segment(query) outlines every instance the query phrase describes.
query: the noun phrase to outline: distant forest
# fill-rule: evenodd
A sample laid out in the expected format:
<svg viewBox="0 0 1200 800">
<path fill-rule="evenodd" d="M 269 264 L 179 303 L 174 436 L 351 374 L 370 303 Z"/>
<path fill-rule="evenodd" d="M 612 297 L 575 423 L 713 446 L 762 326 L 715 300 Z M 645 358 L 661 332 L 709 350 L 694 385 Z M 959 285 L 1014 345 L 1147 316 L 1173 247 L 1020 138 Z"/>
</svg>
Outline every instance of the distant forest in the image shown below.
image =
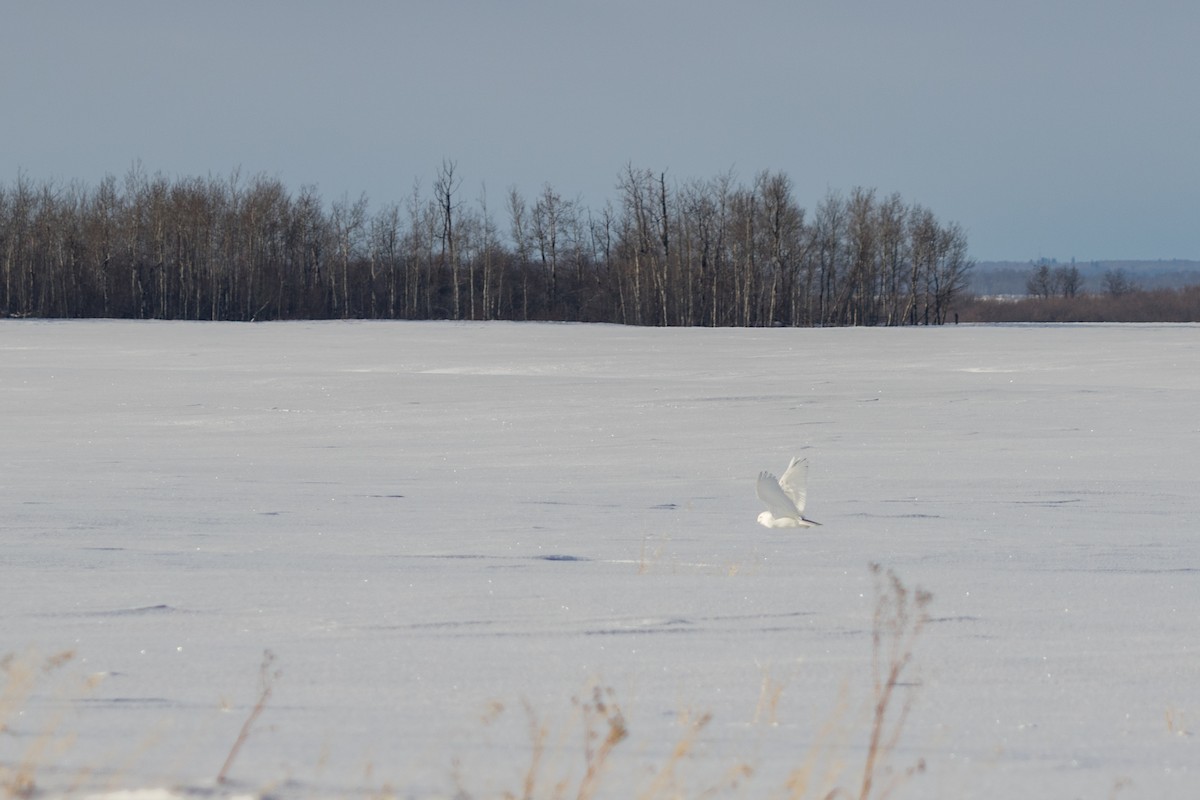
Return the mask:
<svg viewBox="0 0 1200 800">
<path fill-rule="evenodd" d="M 1070 296 L 1055 295 L 1049 296 L 1034 295 L 1018 298 L 965 298 L 956 308 L 963 322 L 996 323 L 1030 322 L 1037 323 L 1098 322 L 1144 323 L 1149 322 L 1183 323 L 1200 322 L 1200 284 L 1176 289 L 1146 289 L 1132 288 L 1119 292 L 1087 293 Z"/>
<path fill-rule="evenodd" d="M 1091 262 L 1083 265 L 1067 264 L 1045 259 L 1023 265 L 1004 263 L 978 265 L 971 277 L 971 293 L 957 306 L 964 322 L 1200 322 L 1200 262 L 1180 260 L 1150 262 L 1144 261 Z M 992 291 L 979 291 L 984 284 Z"/>
<path fill-rule="evenodd" d="M 260 175 L 170 178 L 134 167 L 121 180 L 111 175 L 94 187 L 78 182 L 36 182 L 23 175 L 0 189 L 0 315 L 67 318 L 96 317 L 196 320 L 262 320 L 343 318 L 596 321 L 641 325 L 768 326 L 942 324 L 960 298 L 971 268 L 965 233 L 957 224 L 942 223 L 927 208 L 862 188 L 827 194 L 810 215 L 796 203 L 790 179 L 783 173 L 760 172 L 748 186 L 727 173 L 710 179 L 670 180 L 662 173 L 627 166 L 617 177 L 615 200 L 594 210 L 546 185 L 532 198 L 510 188 L 497 210 L 486 196 L 468 196 L 454 161 L 443 162 L 427 192 L 416 184 L 407 200 L 372 210 L 365 197 L 325 201 L 312 186 L 292 192 L 277 179 Z"/>
<path fill-rule="evenodd" d="M 1168 289 L 1180 289 L 1200 284 L 1200 261 L 1177 259 L 1167 260 L 1066 262 L 1061 263 L 1054 259 L 1041 259 L 1027 262 L 978 262 L 970 275 L 968 290 L 971 294 L 987 297 L 1005 296 L 1016 297 L 1029 294 L 1044 295 L 1045 277 L 1047 271 L 1052 282 L 1061 284 L 1060 288 L 1085 293 L 1108 292 L 1112 276 L 1121 276 L 1134 287 L 1147 290 Z"/>
</svg>

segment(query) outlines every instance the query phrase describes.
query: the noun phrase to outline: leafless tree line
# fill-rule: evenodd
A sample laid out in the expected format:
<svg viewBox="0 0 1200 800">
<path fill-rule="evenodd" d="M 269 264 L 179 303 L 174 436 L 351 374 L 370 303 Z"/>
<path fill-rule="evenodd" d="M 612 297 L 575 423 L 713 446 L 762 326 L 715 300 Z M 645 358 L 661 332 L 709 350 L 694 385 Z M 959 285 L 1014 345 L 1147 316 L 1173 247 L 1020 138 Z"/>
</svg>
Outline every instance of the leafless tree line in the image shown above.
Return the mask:
<svg viewBox="0 0 1200 800">
<path fill-rule="evenodd" d="M 121 180 L 109 175 L 97 185 L 32 181 L 23 175 L 0 189 L 0 312 L 8 315 L 226 320 L 348 318 L 571 320 L 650 325 L 762 326 L 941 324 L 963 291 L 970 267 L 965 234 L 957 224 L 941 224 L 929 209 L 866 189 L 827 194 L 809 216 L 796 202 L 786 174 L 763 172 L 746 186 L 727 173 L 708 180 L 672 181 L 665 174 L 627 166 L 618 176 L 616 197 L 597 211 L 547 185 L 533 198 L 511 188 L 502 199 L 501 222 L 488 195 L 466 198 L 456 164 L 446 161 L 438 169 L 429 195 L 417 183 L 406 201 L 371 210 L 365 197 L 324 201 L 312 186 L 293 194 L 277 179 L 261 176 L 169 178 L 134 168 Z"/>
<path fill-rule="evenodd" d="M 1055 297 L 1072 298 L 1084 294 L 1082 272 L 1074 265 L 1051 266 L 1044 263 L 1030 271 L 1025 288 L 1030 296 L 1048 299 Z M 1104 291 L 1112 297 L 1117 297 L 1140 289 L 1122 268 L 1112 268 L 1104 272 L 1101 281 Z"/>
<path fill-rule="evenodd" d="M 1068 298 L 1077 296 L 1081 291 L 1083 283 L 1082 275 L 1078 268 L 1073 265 L 1063 265 L 1052 268 L 1047 264 L 1042 264 L 1030 272 L 1026 285 L 1027 293 L 1032 296 L 1047 298 L 1058 296 Z"/>
</svg>

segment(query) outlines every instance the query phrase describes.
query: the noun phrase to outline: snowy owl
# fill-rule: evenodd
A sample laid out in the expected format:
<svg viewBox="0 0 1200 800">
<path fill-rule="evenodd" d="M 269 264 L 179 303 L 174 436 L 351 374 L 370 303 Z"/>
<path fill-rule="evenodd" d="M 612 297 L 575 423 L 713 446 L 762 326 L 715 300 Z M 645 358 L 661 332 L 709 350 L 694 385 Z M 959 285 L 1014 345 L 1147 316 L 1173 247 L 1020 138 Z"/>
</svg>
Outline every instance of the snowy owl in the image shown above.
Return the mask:
<svg viewBox="0 0 1200 800">
<path fill-rule="evenodd" d="M 782 478 L 777 480 L 774 475 L 766 471 L 760 472 L 757 482 L 756 490 L 758 497 L 767 505 L 768 510 L 759 514 L 757 521 L 765 527 L 774 528 L 797 527 L 809 527 L 821 524 L 803 516 L 806 503 L 806 485 L 808 466 L 806 459 L 792 458 Z"/>
</svg>

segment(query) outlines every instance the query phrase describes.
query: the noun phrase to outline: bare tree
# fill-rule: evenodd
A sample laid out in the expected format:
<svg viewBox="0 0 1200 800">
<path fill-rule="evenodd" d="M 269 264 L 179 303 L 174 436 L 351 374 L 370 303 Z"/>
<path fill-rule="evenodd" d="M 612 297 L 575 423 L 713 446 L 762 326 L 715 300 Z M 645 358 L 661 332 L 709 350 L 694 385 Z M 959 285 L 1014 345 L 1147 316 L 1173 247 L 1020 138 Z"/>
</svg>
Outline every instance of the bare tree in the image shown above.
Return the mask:
<svg viewBox="0 0 1200 800">
<path fill-rule="evenodd" d="M 496 317 L 499 306 L 499 298 L 503 291 L 503 273 L 497 269 L 497 252 L 499 248 L 498 237 L 494 221 L 488 209 L 486 186 L 481 188 L 479 200 L 480 232 L 479 253 L 481 261 L 480 267 L 482 275 L 481 300 L 481 314 L 483 319 L 492 319 Z M 472 318 L 474 318 L 474 310 L 472 306 Z"/>
<path fill-rule="evenodd" d="M 400 207 L 394 203 L 385 207 L 372 217 L 370 226 L 369 267 L 369 317 L 374 318 L 395 318 L 399 316 L 399 302 L 402 259 L 402 239 Z M 381 275 L 383 283 L 384 304 L 379 301 Z"/>
<path fill-rule="evenodd" d="M 799 264 L 803 253 L 804 210 L 794 203 L 790 178 L 782 172 L 772 173 L 763 171 L 757 178 L 757 185 L 765 220 L 766 246 L 765 263 L 769 265 L 769 273 L 764 279 L 769 282 L 767 307 L 763 323 L 769 325 L 777 323 L 795 324 L 797 316 L 797 285 Z"/>
<path fill-rule="evenodd" d="M 338 261 L 341 277 L 341 295 L 340 308 L 342 317 L 346 318 L 356 315 L 350 299 L 350 266 L 360 255 L 361 236 L 365 228 L 367 217 L 367 201 L 364 194 L 352 204 L 344 197 L 332 205 L 330 219 L 336 244 Z M 336 290 L 334 295 L 336 304 Z"/>
<path fill-rule="evenodd" d="M 443 273 L 449 266 L 452 300 L 452 319 L 462 319 L 461 310 L 459 265 L 454 228 L 457 205 L 454 201 L 454 195 L 462 180 L 455 176 L 456 162 L 443 160 L 434 185 L 436 200 L 441 217 L 441 265 Z"/>
<path fill-rule="evenodd" d="M 875 190 L 856 186 L 852 191 L 846 207 L 848 217 L 847 226 L 848 261 L 849 271 L 846 277 L 845 293 L 847 297 L 843 320 L 853 325 L 874 324 L 877 315 L 876 307 L 879 300 L 877 283 L 879 271 L 880 228 L 877 218 Z"/>
<path fill-rule="evenodd" d="M 529 299 L 530 295 L 528 263 L 529 259 L 530 237 L 527 208 L 524 198 L 516 187 L 510 187 L 507 200 L 510 223 L 510 235 L 515 248 L 516 267 L 519 271 L 521 280 L 521 313 L 520 318 L 526 320 L 530 319 Z"/>
<path fill-rule="evenodd" d="M 404 317 L 409 319 L 428 317 L 428 309 L 423 306 L 424 261 L 426 237 L 421 235 L 425 227 L 423 221 L 427 211 L 427 206 L 422 199 L 419 181 L 415 180 L 406 203 L 409 222 L 407 236 L 407 244 Z"/>
<path fill-rule="evenodd" d="M 532 231 L 539 258 L 546 277 L 546 289 L 545 306 L 547 314 L 553 317 L 561 317 L 559 290 L 560 241 L 572 231 L 575 221 L 573 203 L 565 200 L 547 183 L 533 208 Z"/>
<path fill-rule="evenodd" d="M 1042 264 L 1031 272 L 1026 284 L 1027 293 L 1034 296 L 1045 298 L 1049 298 L 1055 291 L 1054 275 L 1049 265 Z"/>
<path fill-rule="evenodd" d="M 675 323 L 668 308 L 668 300 L 672 283 L 671 274 L 670 218 L 667 188 L 664 171 L 659 174 L 658 187 L 657 225 L 662 248 L 661 257 L 658 261 L 658 270 L 656 270 L 656 285 L 659 302 L 659 312 L 662 325 L 667 325 Z"/>
<path fill-rule="evenodd" d="M 931 276 L 934 272 L 940 255 L 940 232 L 936 218 L 930 210 L 915 204 L 910 210 L 909 219 L 910 258 L 909 301 L 907 311 L 910 325 L 929 324 L 932 307 L 931 288 Z"/>
<path fill-rule="evenodd" d="M 636 169 L 628 163 L 620 178 L 618 186 L 622 194 L 623 212 L 621 227 L 622 250 L 628 265 L 624 278 L 630 285 L 629 303 L 633 310 L 633 323 L 639 325 L 646 322 L 666 324 L 650 314 L 658 307 L 658 303 L 645 304 L 644 289 L 648 279 L 653 286 L 658 274 L 657 266 L 658 256 L 655 211 L 654 177 L 652 171 Z"/>
<path fill-rule="evenodd" d="M 909 246 L 905 236 L 905 225 L 906 209 L 899 194 L 894 193 L 880 203 L 876 217 L 879 230 L 879 252 L 881 276 L 881 290 L 886 297 L 886 313 L 881 321 L 888 326 L 904 324 L 904 320 L 900 305 L 905 295 L 905 282 L 908 276 L 906 261 L 910 258 Z"/>
<path fill-rule="evenodd" d="M 838 304 L 843 278 L 846 273 L 845 254 L 846 229 L 848 218 L 846 201 L 837 193 L 830 191 L 818 205 L 814 214 L 813 229 L 813 244 L 818 276 L 817 299 L 817 324 L 839 324 L 842 310 Z"/>
<path fill-rule="evenodd" d="M 730 201 L 730 261 L 733 272 L 731 290 L 725 302 L 732 304 L 730 313 L 735 324 L 742 326 L 754 325 L 757 320 L 757 270 L 759 253 L 756 244 L 759 226 L 759 207 L 758 198 L 753 191 L 743 188 L 733 191 Z"/>
<path fill-rule="evenodd" d="M 1082 286 L 1082 276 L 1078 268 L 1073 264 L 1069 266 L 1059 266 L 1053 270 L 1053 285 L 1055 292 L 1066 298 L 1076 297 Z"/>
<path fill-rule="evenodd" d="M 1113 297 L 1119 297 L 1133 291 L 1137 288 L 1124 269 L 1120 268 L 1115 268 L 1105 271 L 1103 278 L 1103 283 L 1106 293 Z"/>
<path fill-rule="evenodd" d="M 628 317 L 623 284 L 616 273 L 615 262 L 615 254 L 617 231 L 616 213 L 611 202 L 606 204 L 598 216 L 591 220 L 591 236 L 593 260 L 598 297 L 597 306 L 603 303 L 608 307 L 603 311 L 596 309 L 596 318 L 619 322 L 623 324 L 627 323 Z"/>
<path fill-rule="evenodd" d="M 974 263 L 968 256 L 967 239 L 965 233 L 959 225 L 954 223 L 940 228 L 938 238 L 937 257 L 930 276 L 933 318 L 934 323 L 940 325 L 945 323 L 949 312 L 955 300 L 963 291 Z"/>
</svg>

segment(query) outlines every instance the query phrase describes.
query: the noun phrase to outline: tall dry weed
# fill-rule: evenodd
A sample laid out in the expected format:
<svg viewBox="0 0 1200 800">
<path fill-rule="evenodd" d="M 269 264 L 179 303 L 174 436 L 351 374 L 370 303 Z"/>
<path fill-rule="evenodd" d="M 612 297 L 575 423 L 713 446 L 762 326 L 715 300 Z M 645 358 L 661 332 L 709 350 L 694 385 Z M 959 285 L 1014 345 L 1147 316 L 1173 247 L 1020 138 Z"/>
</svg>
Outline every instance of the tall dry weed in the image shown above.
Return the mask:
<svg viewBox="0 0 1200 800">
<path fill-rule="evenodd" d="M 15 752 L 10 758 L 0 746 L 0 798 L 32 798 L 38 791 L 36 778 L 38 770 L 52 764 L 68 750 L 75 741 L 75 733 L 64 729 L 65 718 L 70 705 L 64 702 L 44 720 L 36 721 L 37 717 L 31 714 L 27 716 L 39 687 L 60 677 L 65 667 L 75 659 L 74 651 L 66 650 L 43 658 L 30 653 L 23 656 L 8 654 L 0 660 L 0 744 L 12 741 Z M 66 701 L 78 698 L 92 691 L 100 682 L 101 676 L 90 676 L 78 682 L 56 688 Z M 23 716 L 23 721 L 35 727 L 30 733 L 13 731 L 13 720 Z M 26 736 L 29 742 L 22 747 L 18 743 Z"/>
<path fill-rule="evenodd" d="M 920 684 L 910 676 L 916 645 L 929 620 L 930 593 L 908 587 L 892 572 L 871 564 L 875 598 L 871 629 L 871 695 L 867 711 L 865 747 L 852 745 L 863 733 L 860 723 L 852 724 L 848 687 L 832 700 L 832 709 L 797 766 L 790 771 L 780 791 L 763 793 L 786 800 L 886 800 L 909 778 L 925 770 L 923 758 L 900 764 L 897 754 Z M 611 790 L 615 750 L 631 737 L 626 717 L 613 689 L 597 685 L 572 701 L 573 717 L 582 734 L 581 760 L 553 760 L 548 753 L 579 752 L 567 744 L 578 734 L 562 731 L 555 738 L 529 702 L 524 703 L 529 743 L 528 759 L 517 790 L 494 795 L 510 800 L 597 800 Z M 40 684 L 73 660 L 74 653 L 67 651 L 43 659 L 7 656 L 0 664 L 0 800 L 21 800 L 37 795 L 36 772 L 52 764 L 71 743 L 72 735 L 63 732 L 62 714 L 52 715 L 36 733 L 20 732 L 27 743 L 13 758 L 5 757 L 3 744 L 19 741 L 9 727 L 12 719 L 25 713 Z M 687 772 L 713 715 L 688 711 L 680 717 L 681 732 L 672 747 L 632 796 L 640 800 L 679 800 L 745 794 L 745 785 L 756 771 L 747 761 L 734 761 L 717 783 L 698 790 L 689 786 Z M 266 650 L 260 669 L 260 692 L 216 777 L 218 786 L 224 783 L 271 697 L 274 684 L 281 674 L 274 666 L 274 655 Z M 753 726 L 782 733 L 778 720 L 785 685 L 764 668 Z M 458 800 L 474 797 L 465 789 L 460 763 L 454 761 Z M 505 712 L 504 705 L 493 702 L 484 715 L 485 725 Z M 1171 710 L 1166 721 L 1169 731 L 1184 728 Z M 89 678 L 82 687 L 89 690 L 97 681 Z M 386 783 L 379 796 L 393 794 Z"/>
<path fill-rule="evenodd" d="M 850 688 L 844 686 L 799 764 L 789 772 L 780 792 L 768 793 L 786 800 L 886 800 L 909 778 L 925 770 L 923 758 L 908 764 L 897 764 L 897 752 L 920 685 L 910 675 L 916 645 L 929 620 L 930 592 L 907 587 L 893 572 L 871 564 L 875 599 L 871 628 L 871 693 L 865 714 L 865 747 L 851 743 L 862 741 L 862 718 L 851 712 Z M 596 686 L 587 700 L 574 699 L 573 705 L 583 730 L 583 763 L 551 764 L 547 754 L 552 731 L 526 700 L 523 706 L 528 720 L 529 758 L 519 791 L 502 792 L 504 800 L 590 800 L 603 796 L 604 782 L 613 769 L 613 751 L 631 736 L 613 689 Z M 680 717 L 681 734 L 662 762 L 655 765 L 644 787 L 634 793 L 637 800 L 679 800 L 740 794 L 755 772 L 751 764 L 740 761 L 733 764 L 718 783 L 699 790 L 690 788 L 686 769 L 713 715 L 689 711 Z M 765 667 L 752 725 L 779 731 L 778 719 L 785 684 Z M 458 800 L 470 800 L 474 796 L 464 788 L 457 762 Z M 504 711 L 502 704 L 492 703 L 484 719 L 491 720 Z M 855 753 L 862 754 L 858 765 Z"/>
</svg>

